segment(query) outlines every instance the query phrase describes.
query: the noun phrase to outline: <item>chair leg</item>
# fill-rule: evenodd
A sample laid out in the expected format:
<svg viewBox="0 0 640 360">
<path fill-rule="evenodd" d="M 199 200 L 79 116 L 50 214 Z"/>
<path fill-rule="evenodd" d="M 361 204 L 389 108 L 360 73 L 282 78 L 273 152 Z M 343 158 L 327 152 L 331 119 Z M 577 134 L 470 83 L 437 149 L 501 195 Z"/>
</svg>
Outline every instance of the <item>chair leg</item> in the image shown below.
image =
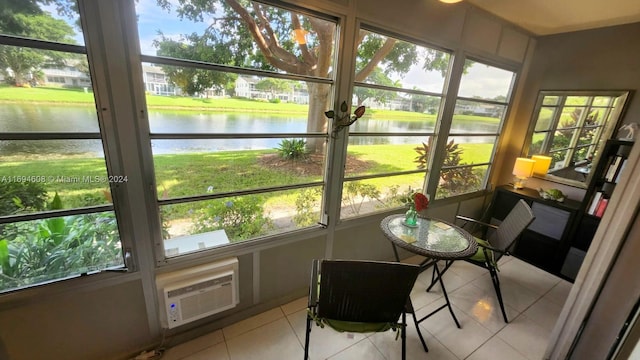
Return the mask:
<svg viewBox="0 0 640 360">
<path fill-rule="evenodd" d="M 402 345 L 402 360 L 406 360 L 406 312 L 403 311 L 402 314 L 401 337 Z"/>
<path fill-rule="evenodd" d="M 428 348 L 419 327 L 419 323 L 416 316 L 415 311 L 411 303 L 410 306 L 411 312 L 414 322 L 414 324 L 420 340 L 422 344 L 425 351 L 426 352 L 428 352 Z"/>
<path fill-rule="evenodd" d="M 311 330 L 311 321 L 312 321 L 311 317 L 307 314 L 305 341 L 304 356 L 304 360 L 308 360 L 310 358 L 308 357 L 309 351 L 310 334 Z"/>
<path fill-rule="evenodd" d="M 500 284 L 497 272 L 496 272 L 495 268 L 489 266 L 489 270 L 494 288 L 496 292 L 497 297 L 505 323 L 508 323 L 508 320 L 504 306 L 504 304 L 500 288 Z"/>
</svg>

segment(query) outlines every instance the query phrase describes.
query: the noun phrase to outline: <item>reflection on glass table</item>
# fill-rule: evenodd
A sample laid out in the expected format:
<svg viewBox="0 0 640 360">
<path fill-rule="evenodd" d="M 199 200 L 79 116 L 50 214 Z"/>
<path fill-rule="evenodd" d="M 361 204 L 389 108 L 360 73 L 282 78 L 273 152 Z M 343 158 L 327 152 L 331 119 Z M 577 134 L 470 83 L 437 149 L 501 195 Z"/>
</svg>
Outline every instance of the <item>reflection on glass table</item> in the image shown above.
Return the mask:
<svg viewBox="0 0 640 360">
<path fill-rule="evenodd" d="M 438 266 L 438 260 L 455 260 L 468 258 L 477 252 L 477 244 L 473 236 L 463 229 L 453 224 L 441 220 L 419 217 L 416 226 L 408 226 L 404 224 L 404 214 L 386 216 L 381 222 L 381 229 L 385 235 L 391 242 L 396 260 L 400 261 L 397 246 L 408 251 L 426 257 L 420 265 L 423 271 L 433 266 L 434 281 L 439 281 L 446 303 L 415 322 L 420 323 L 439 311 L 447 307 L 455 322 L 457 327 L 461 327 L 452 309 L 442 278 L 442 273 Z M 427 344 L 421 339 L 425 348 Z M 413 314 L 415 320 L 415 312 Z"/>
</svg>

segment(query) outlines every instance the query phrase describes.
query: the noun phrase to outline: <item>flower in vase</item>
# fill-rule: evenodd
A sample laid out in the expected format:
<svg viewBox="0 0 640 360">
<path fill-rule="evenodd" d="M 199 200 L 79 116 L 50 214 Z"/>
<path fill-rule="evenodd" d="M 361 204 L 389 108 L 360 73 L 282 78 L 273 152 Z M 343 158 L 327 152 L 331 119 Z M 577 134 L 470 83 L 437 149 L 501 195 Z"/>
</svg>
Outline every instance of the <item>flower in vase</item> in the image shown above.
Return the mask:
<svg viewBox="0 0 640 360">
<path fill-rule="evenodd" d="M 420 193 L 414 193 L 413 198 L 413 200 L 416 211 L 421 211 L 427 209 L 429 203 L 429 199 L 424 194 Z"/>
</svg>

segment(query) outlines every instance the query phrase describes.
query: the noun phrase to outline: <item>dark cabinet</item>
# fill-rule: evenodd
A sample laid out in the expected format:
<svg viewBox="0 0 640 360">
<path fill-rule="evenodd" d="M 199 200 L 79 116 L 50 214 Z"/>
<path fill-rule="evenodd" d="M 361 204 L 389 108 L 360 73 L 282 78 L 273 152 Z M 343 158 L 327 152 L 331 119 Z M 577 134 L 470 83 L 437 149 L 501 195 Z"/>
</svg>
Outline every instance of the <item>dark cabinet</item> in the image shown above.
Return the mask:
<svg viewBox="0 0 640 360">
<path fill-rule="evenodd" d="M 571 243 L 572 231 L 581 209 L 581 203 L 568 199 L 561 203 L 556 201 L 541 198 L 536 190 L 526 188 L 522 189 L 514 189 L 510 186 L 504 186 L 496 188 L 489 210 L 491 223 L 498 223 L 504 219 L 519 199 L 524 199 L 531 207 L 536 218 L 522 234 L 512 250 L 513 255 L 551 273 L 559 275 Z"/>
</svg>

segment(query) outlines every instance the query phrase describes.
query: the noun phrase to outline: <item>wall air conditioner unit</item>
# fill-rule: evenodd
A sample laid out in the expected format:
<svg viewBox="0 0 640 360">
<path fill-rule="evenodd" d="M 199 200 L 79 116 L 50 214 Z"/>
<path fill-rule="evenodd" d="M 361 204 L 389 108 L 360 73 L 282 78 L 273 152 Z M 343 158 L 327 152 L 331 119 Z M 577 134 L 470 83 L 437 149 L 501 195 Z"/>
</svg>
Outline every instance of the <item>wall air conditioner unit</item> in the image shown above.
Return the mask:
<svg viewBox="0 0 640 360">
<path fill-rule="evenodd" d="M 160 318 L 162 326 L 170 329 L 235 307 L 239 303 L 238 290 L 238 263 L 237 258 L 231 258 L 212 263 L 158 275 L 156 281 L 160 310 Z"/>
</svg>

